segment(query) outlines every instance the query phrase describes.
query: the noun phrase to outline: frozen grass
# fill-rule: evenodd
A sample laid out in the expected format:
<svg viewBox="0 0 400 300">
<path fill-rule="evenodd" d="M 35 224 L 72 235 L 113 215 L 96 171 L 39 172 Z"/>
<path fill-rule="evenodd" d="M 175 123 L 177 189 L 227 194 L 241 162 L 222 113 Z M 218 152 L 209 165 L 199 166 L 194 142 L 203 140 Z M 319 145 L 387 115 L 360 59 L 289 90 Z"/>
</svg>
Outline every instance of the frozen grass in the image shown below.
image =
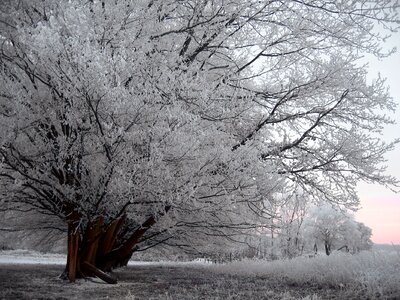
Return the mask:
<svg viewBox="0 0 400 300">
<path fill-rule="evenodd" d="M 400 253 L 395 251 L 380 251 L 368 252 L 366 251 L 356 255 L 352 255 L 344 253 L 334 253 L 330 256 L 321 255 L 313 258 L 305 257 L 300 257 L 289 260 L 266 261 L 248 260 L 222 265 L 215 265 L 210 267 L 215 271 L 227 274 L 262 277 L 278 277 L 293 284 L 306 286 L 307 285 L 316 285 L 322 287 L 328 287 L 353 291 L 364 295 L 369 298 L 400 299 Z"/>
<path fill-rule="evenodd" d="M 65 256 L 54 254 L 46 254 L 29 251 L 2 251 L 0 255 L 7 261 L 0 266 L 0 299 L 135 299 L 279 299 L 292 300 L 297 299 L 308 300 L 331 299 L 400 299 L 400 251 L 365 252 L 355 255 L 336 253 L 330 256 L 318 256 L 314 258 L 300 257 L 295 259 L 269 262 L 249 260 L 222 265 L 208 264 L 201 260 L 187 263 L 165 262 L 130 262 L 128 267 L 116 270 L 114 275 L 119 279 L 119 284 L 110 286 L 97 279 L 79 280 L 73 285 L 58 278 L 64 267 L 62 263 Z M 30 258 L 32 263 L 24 264 Z M 44 265 L 47 258 L 48 266 Z"/>
<path fill-rule="evenodd" d="M 285 282 L 272 279 L 267 281 L 262 278 L 232 276 L 208 271 L 201 267 L 175 266 L 132 266 L 120 269 L 115 275 L 119 278 L 119 283 L 115 285 L 109 285 L 97 279 L 80 280 L 72 284 L 58 278 L 58 276 L 64 267 L 57 265 L 16 265 L 4 265 L 0 267 L 0 299 L 51 299 L 55 300 L 98 299 L 128 299 L 132 300 L 151 299 L 203 299 L 238 299 L 301 300 L 338 299 L 346 299 L 336 291 L 317 290 L 298 286 L 287 286 Z M 329 293 L 329 298 L 320 296 Z"/>
</svg>

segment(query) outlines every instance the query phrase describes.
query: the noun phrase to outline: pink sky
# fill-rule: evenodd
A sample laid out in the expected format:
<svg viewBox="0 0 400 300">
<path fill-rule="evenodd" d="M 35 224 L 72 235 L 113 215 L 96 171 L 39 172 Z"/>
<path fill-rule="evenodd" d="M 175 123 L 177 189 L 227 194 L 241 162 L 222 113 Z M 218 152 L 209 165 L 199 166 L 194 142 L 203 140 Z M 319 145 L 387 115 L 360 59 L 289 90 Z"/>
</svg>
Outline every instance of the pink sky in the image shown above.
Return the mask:
<svg viewBox="0 0 400 300">
<path fill-rule="evenodd" d="M 362 208 L 356 213 L 356 219 L 365 224 L 373 230 L 373 234 L 372 239 L 374 243 L 387 244 L 400 244 L 400 196 L 396 197 L 388 198 L 369 198 L 361 199 L 361 204 Z"/>
</svg>

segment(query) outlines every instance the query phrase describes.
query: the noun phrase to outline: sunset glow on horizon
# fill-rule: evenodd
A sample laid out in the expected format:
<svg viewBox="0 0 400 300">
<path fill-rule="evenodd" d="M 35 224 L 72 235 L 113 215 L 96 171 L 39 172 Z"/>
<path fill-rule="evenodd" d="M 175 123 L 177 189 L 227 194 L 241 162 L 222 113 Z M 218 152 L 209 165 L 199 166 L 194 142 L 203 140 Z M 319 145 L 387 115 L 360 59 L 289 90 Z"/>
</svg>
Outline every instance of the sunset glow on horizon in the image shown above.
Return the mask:
<svg viewBox="0 0 400 300">
<path fill-rule="evenodd" d="M 380 198 L 374 197 L 361 199 L 361 208 L 355 215 L 357 220 L 363 223 L 372 229 L 372 242 L 379 244 L 400 244 L 400 196 L 396 197 L 392 197 L 388 198 L 384 197 Z"/>
</svg>

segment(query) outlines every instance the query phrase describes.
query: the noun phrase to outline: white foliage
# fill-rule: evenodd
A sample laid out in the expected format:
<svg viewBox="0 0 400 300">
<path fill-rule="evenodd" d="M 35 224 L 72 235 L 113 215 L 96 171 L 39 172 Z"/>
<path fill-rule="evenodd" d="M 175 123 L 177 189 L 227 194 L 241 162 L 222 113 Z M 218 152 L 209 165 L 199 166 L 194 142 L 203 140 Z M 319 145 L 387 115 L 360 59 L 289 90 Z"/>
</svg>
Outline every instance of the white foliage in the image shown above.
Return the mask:
<svg viewBox="0 0 400 300">
<path fill-rule="evenodd" d="M 398 20 L 391 1 L 360 8 L 362 1 L 310 5 L 305 1 L 276 2 L 248 1 L 151 1 L 85 2 L 72 0 L 63 2 L 48 0 L 44 1 L 21 1 L 20 6 L 7 1 L 0 15 L 2 40 L 0 89 L 1 181 L 0 198 L 6 210 L 19 203 L 57 216 L 65 222 L 70 205 L 82 215 L 82 223 L 101 215 L 112 219 L 126 212 L 134 227 L 139 226 L 150 216 L 159 216 L 170 206 L 172 211 L 154 226 L 153 233 L 167 232 L 172 244 L 185 245 L 203 244 L 224 237 L 231 240 L 260 226 L 269 227 L 276 216 L 275 204 L 282 201 L 274 196 L 289 190 L 302 190 L 308 197 L 351 206 L 357 205 L 356 184 L 360 179 L 392 186 L 397 180 L 384 174 L 383 156 L 394 144 L 385 144 L 372 135 L 372 131 L 379 133 L 384 125 L 392 122 L 381 110 L 393 110 L 394 103 L 387 93 L 383 79 L 369 86 L 365 79 L 366 70 L 356 64 L 365 51 L 383 56 L 379 49 L 380 37 L 372 34 L 374 19 L 391 26 Z"/>
</svg>

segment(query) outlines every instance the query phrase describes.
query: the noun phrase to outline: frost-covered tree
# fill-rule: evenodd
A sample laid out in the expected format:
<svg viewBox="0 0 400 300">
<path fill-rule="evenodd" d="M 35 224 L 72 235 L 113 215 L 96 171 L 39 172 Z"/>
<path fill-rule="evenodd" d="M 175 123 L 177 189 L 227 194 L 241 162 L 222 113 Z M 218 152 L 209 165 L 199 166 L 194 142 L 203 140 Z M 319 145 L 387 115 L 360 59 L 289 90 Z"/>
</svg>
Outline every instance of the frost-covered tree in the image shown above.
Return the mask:
<svg viewBox="0 0 400 300">
<path fill-rule="evenodd" d="M 273 212 L 275 217 L 273 223 L 271 226 L 271 231 L 266 233 L 261 232 L 259 235 L 263 236 L 263 239 L 270 240 L 270 243 L 264 243 L 265 251 L 274 254 L 271 256 L 291 258 L 302 254 L 304 248 L 303 229 L 304 220 L 308 210 L 312 202 L 306 194 L 305 195 L 301 189 L 294 189 L 288 193 L 275 193 L 273 202 L 274 206 Z"/>
<path fill-rule="evenodd" d="M 309 203 L 302 193 L 297 192 L 289 197 L 287 199 L 280 207 L 280 211 L 278 221 L 279 232 L 278 237 L 279 239 L 281 252 L 284 257 L 294 257 L 302 254 L 305 246 L 302 234 L 303 225 L 309 204 Z"/>
<path fill-rule="evenodd" d="M 345 249 L 354 253 L 363 250 L 371 249 L 372 244 L 371 240 L 372 230 L 362 223 L 356 222 L 351 214 L 336 209 L 329 205 L 324 205 L 312 208 L 305 218 L 303 232 L 304 238 L 316 245 L 323 244 L 326 255 L 330 255 L 334 248 L 339 249 Z"/>
<path fill-rule="evenodd" d="M 345 236 L 344 242 L 344 246 L 348 246 L 348 251 L 355 253 L 359 252 L 363 250 L 368 250 L 372 248 L 373 243 L 371 239 L 372 235 L 372 229 L 367 226 L 363 223 L 354 221 L 353 226 L 355 226 L 355 230 L 350 231 L 352 234 Z"/>
<path fill-rule="evenodd" d="M 373 24 L 382 23 L 389 33 L 398 22 L 396 1 L 341 1 L 329 2 L 309 0 L 272 1 L 226 1 L 175 0 L 107 1 L 5 0 L 0 3 L 0 135 L 1 141 L 0 198 L 2 209 L 19 211 L 30 210 L 46 215 L 50 226 L 68 224 L 68 259 L 66 273 L 70 279 L 95 274 L 126 264 L 133 252 L 160 244 L 195 249 L 222 238 L 231 241 L 259 226 L 271 226 L 274 217 L 275 195 L 300 188 L 310 197 L 349 206 L 358 204 L 355 187 L 359 179 L 391 186 L 396 181 L 383 173 L 383 154 L 394 146 L 376 138 L 385 124 L 391 123 L 385 112 L 395 108 L 382 79 L 367 85 L 365 66 L 359 66 L 358 59 L 365 53 L 383 56 L 380 45 L 384 38 L 373 32 Z"/>
</svg>

